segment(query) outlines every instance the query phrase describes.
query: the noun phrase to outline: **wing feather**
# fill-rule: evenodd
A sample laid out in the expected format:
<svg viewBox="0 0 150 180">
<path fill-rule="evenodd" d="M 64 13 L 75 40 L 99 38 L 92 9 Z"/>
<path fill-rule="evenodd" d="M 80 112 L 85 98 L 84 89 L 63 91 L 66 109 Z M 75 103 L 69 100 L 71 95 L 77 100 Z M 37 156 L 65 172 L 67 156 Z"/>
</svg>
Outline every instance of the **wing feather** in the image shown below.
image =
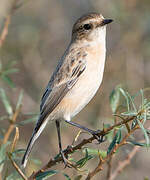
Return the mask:
<svg viewBox="0 0 150 180">
<path fill-rule="evenodd" d="M 75 54 L 76 58 L 69 55 L 64 57 L 60 62 L 57 67 L 56 70 L 52 76 L 51 80 L 50 80 L 44 93 L 41 101 L 40 110 L 40 115 L 35 128 L 32 136 L 27 147 L 26 151 L 22 160 L 22 164 L 24 168 L 25 167 L 30 153 L 34 143 L 41 133 L 45 127 L 47 123 L 46 119 L 49 115 L 56 107 L 67 93 L 75 84 L 78 80 L 79 78 L 86 68 L 86 62 L 85 58 L 83 59 L 81 58 L 85 57 L 85 53 L 84 52 L 83 57 L 81 53 L 79 57 L 76 54 L 72 52 L 71 54 Z M 68 64 L 72 64 L 69 68 Z"/>
<path fill-rule="evenodd" d="M 68 73 L 68 66 L 62 66 L 63 68 L 60 67 L 56 74 L 54 72 L 54 74 L 48 85 L 42 98 L 41 103 L 40 109 L 41 109 L 40 117 L 38 121 L 35 129 L 38 130 L 43 122 L 56 107 L 71 88 L 75 85 L 78 80 L 80 76 L 84 71 L 86 67 L 86 60 L 81 59 L 82 55 L 75 64 L 70 68 Z M 53 78 L 53 82 L 52 80 Z M 64 77 L 66 78 L 63 78 Z"/>
</svg>

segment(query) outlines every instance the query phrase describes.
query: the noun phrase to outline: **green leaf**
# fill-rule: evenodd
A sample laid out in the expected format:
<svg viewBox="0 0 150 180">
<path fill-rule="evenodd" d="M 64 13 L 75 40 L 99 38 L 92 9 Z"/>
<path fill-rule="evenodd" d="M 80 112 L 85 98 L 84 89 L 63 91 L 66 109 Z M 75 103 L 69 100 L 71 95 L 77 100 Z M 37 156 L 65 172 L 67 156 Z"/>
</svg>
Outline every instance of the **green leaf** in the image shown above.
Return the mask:
<svg viewBox="0 0 150 180">
<path fill-rule="evenodd" d="M 146 101 L 143 106 L 145 107 L 143 108 L 149 108 L 150 106 L 150 102 L 147 102 L 147 99 L 143 99 Z"/>
<path fill-rule="evenodd" d="M 125 91 L 121 88 L 119 88 L 120 91 L 125 98 L 126 100 L 127 106 L 127 110 L 130 111 L 130 107 L 129 98 Z"/>
<path fill-rule="evenodd" d="M 144 112 L 142 116 L 141 114 L 143 121 L 144 119 L 143 123 L 144 125 L 148 117 L 147 114 L 147 112 L 145 112 L 145 114 Z"/>
<path fill-rule="evenodd" d="M 7 112 L 11 117 L 13 113 L 13 111 L 9 101 L 7 96 L 6 96 L 5 92 L 1 87 L 0 90 L 0 96 L 4 105 Z"/>
<path fill-rule="evenodd" d="M 22 159 L 22 155 L 25 153 L 25 149 L 18 149 L 16 150 L 11 153 L 12 159 L 17 160 L 18 160 Z"/>
<path fill-rule="evenodd" d="M 140 127 L 144 134 L 145 140 L 148 147 L 150 144 L 149 135 L 148 137 L 147 131 L 144 127 L 142 123 L 137 119 L 137 121 Z"/>
<path fill-rule="evenodd" d="M 56 170 L 48 170 L 50 171 L 46 171 L 39 174 L 36 178 L 36 180 L 44 180 L 52 176 L 57 174 L 58 173 L 60 172 Z"/>
<path fill-rule="evenodd" d="M 128 144 L 130 144 L 143 147 L 150 147 L 150 145 L 146 146 L 148 145 L 146 143 L 142 143 L 130 140 L 129 142 L 128 140 Z"/>
<path fill-rule="evenodd" d="M 71 180 L 71 179 L 67 174 L 63 173 L 64 177 L 65 175 L 66 180 Z"/>
<path fill-rule="evenodd" d="M 111 143 L 108 148 L 107 153 L 108 154 L 114 149 L 115 145 L 120 143 L 122 135 L 121 134 L 121 127 L 117 132 L 115 136 L 114 137 L 113 141 Z"/>
<path fill-rule="evenodd" d="M 110 142 L 112 142 L 113 136 L 114 135 L 113 131 L 110 131 L 109 133 L 105 135 L 107 140 Z M 112 125 L 108 124 L 105 124 L 104 126 L 104 130 L 106 128 L 108 128 Z"/>
<path fill-rule="evenodd" d="M 113 131 L 111 131 L 106 135 L 106 139 L 110 142 L 112 142 L 113 138 L 113 134 L 114 136 Z"/>
<path fill-rule="evenodd" d="M 93 158 L 93 156 L 92 155 L 88 155 L 88 151 L 86 149 L 86 152 L 85 157 L 76 162 L 76 166 L 79 168 L 81 168 L 85 165 L 87 161 Z"/>
<path fill-rule="evenodd" d="M 129 112 L 125 112 L 121 113 L 121 115 L 126 116 L 136 116 L 137 114 L 137 112 L 133 111 L 127 111 Z"/>
<path fill-rule="evenodd" d="M 25 149 L 18 149 L 16 150 L 11 153 L 12 157 L 15 157 L 17 155 L 18 157 L 18 154 L 22 154 L 25 153 Z"/>
<path fill-rule="evenodd" d="M 3 75 L 1 76 L 3 80 L 4 81 L 12 88 L 16 87 L 15 86 L 11 79 L 6 75 Z"/>
<path fill-rule="evenodd" d="M 120 98 L 120 93 L 118 89 L 119 88 L 117 88 L 113 90 L 110 95 L 109 99 L 111 107 L 113 114 L 114 112 L 115 114 L 118 107 Z"/>
<path fill-rule="evenodd" d="M 23 95 L 23 91 L 21 91 L 19 95 L 18 102 L 17 100 L 16 110 L 19 108 L 22 103 Z"/>
<path fill-rule="evenodd" d="M 57 160 L 60 156 L 61 158 L 61 154 L 60 153 L 58 154 L 54 157 L 54 160 Z"/>
<path fill-rule="evenodd" d="M 99 153 L 103 159 L 104 158 L 107 156 L 107 152 L 103 150 L 91 149 L 92 148 L 87 148 L 85 149 L 83 149 L 83 153 L 87 153 L 86 152 L 87 149 L 88 155 L 97 156 L 99 156 Z"/>
<path fill-rule="evenodd" d="M 122 128 L 120 128 L 117 133 L 116 138 L 117 136 L 116 141 L 116 143 L 119 144 L 121 140 L 122 136 L 121 131 Z"/>
<path fill-rule="evenodd" d="M 132 122 L 131 127 L 132 130 L 137 124 L 137 120 L 135 118 Z"/>
<path fill-rule="evenodd" d="M 143 89 L 140 89 L 141 98 L 142 104 L 141 102 L 142 106 L 142 110 L 145 102 Z"/>
<path fill-rule="evenodd" d="M 136 107 L 133 99 L 134 99 L 127 91 L 126 93 L 128 96 L 132 104 L 134 111 L 137 112 L 137 108 Z"/>
</svg>

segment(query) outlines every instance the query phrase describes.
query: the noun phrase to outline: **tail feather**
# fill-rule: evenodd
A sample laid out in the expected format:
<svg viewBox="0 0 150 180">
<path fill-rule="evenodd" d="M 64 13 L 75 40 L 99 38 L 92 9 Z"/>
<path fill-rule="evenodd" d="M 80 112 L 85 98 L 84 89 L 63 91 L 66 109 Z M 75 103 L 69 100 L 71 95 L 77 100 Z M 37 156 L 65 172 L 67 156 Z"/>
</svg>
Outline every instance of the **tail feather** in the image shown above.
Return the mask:
<svg viewBox="0 0 150 180">
<path fill-rule="evenodd" d="M 32 149 L 33 145 L 37 138 L 36 135 L 36 133 L 33 133 L 28 145 L 25 153 L 22 160 L 22 167 L 24 167 L 25 169 L 28 159 L 29 155 Z"/>
<path fill-rule="evenodd" d="M 40 135 L 43 130 L 45 127 L 47 123 L 47 120 L 45 120 L 42 125 L 38 128 L 38 131 L 36 127 L 35 129 L 28 144 L 27 148 L 22 160 L 22 164 L 21 162 L 23 168 L 25 168 L 28 160 L 29 155 L 32 149 L 35 142 Z"/>
</svg>

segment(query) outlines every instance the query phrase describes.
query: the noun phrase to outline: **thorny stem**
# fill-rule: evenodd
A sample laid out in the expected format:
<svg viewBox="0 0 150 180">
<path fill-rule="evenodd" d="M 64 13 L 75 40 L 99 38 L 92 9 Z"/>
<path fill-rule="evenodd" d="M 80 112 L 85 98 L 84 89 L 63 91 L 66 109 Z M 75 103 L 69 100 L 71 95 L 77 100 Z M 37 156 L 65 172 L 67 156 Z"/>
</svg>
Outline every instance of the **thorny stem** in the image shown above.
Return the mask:
<svg viewBox="0 0 150 180">
<path fill-rule="evenodd" d="M 28 180 L 31 180 L 36 178 L 36 176 L 50 168 L 58 163 L 62 161 L 62 157 L 58 157 L 57 159 L 53 159 L 51 158 L 48 163 L 39 170 L 37 172 L 33 172 L 33 173 L 29 178 Z M 91 137 L 87 139 L 83 139 L 80 143 L 75 146 L 71 148 L 67 149 L 64 150 L 66 156 L 67 155 L 68 155 L 74 152 L 75 151 L 80 149 L 85 145 L 89 143 L 93 143 L 91 142 L 96 139 L 93 135 L 92 137 Z M 128 122 L 129 122 L 136 118 L 136 116 L 134 116 L 124 119 L 122 118 L 123 121 L 119 122 L 112 126 L 108 128 L 102 130 L 98 135 L 99 136 L 103 135 L 103 136 L 107 134 L 112 130 L 117 127 L 127 123 Z M 113 155 L 116 150 L 114 150 L 114 151 L 112 154 L 112 152 L 103 160 L 101 160 L 100 166 L 101 166 L 101 163 L 105 162 Z M 88 177 L 93 177 L 97 171 L 98 169 L 98 173 L 101 169 L 101 167 L 100 167 L 99 167 L 89 174 Z M 126 142 L 123 142 L 127 139 L 125 139 L 124 141 L 117 146 L 118 148 Z M 128 138 L 133 131 L 132 129 L 129 134 L 128 132 L 127 137 L 125 138 Z M 116 149 L 116 147 L 114 148 L 115 149 Z"/>
<path fill-rule="evenodd" d="M 130 164 L 131 160 L 139 150 L 140 148 L 140 146 L 135 146 L 132 151 L 128 154 L 127 158 L 123 161 L 118 163 L 118 166 L 111 175 L 108 180 L 114 180 L 117 176 L 117 175 L 121 173 L 126 166 Z"/>
<path fill-rule="evenodd" d="M 7 154 L 12 164 L 15 168 L 18 173 L 20 174 L 23 179 L 24 180 L 28 180 L 28 179 L 23 173 L 16 163 L 12 160 L 11 156 L 8 152 Z"/>
<path fill-rule="evenodd" d="M 120 143 L 115 145 L 113 149 L 103 160 L 99 162 L 98 166 L 91 172 L 90 172 L 86 178 L 86 180 L 89 180 L 93 177 L 99 172 L 102 170 L 102 167 L 105 162 L 107 162 L 108 158 L 109 160 L 111 156 L 112 157 L 115 152 L 122 146 L 126 144 L 126 141 L 131 134 L 133 134 L 134 131 L 139 128 L 139 125 L 137 125 L 131 130 L 129 130 L 131 131 L 127 133 L 129 134 L 126 134 Z"/>
</svg>

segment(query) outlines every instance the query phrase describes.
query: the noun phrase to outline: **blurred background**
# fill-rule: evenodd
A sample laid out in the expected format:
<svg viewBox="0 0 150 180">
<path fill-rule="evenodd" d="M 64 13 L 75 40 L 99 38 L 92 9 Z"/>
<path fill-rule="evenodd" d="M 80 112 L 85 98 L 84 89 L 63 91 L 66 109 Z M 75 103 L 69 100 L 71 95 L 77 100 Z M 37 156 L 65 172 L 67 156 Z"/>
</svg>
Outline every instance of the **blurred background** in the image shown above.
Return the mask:
<svg viewBox="0 0 150 180">
<path fill-rule="evenodd" d="M 17 119 L 17 122 L 27 119 L 27 113 L 39 113 L 39 108 L 41 96 L 58 61 L 64 52 L 70 41 L 72 27 L 75 21 L 82 15 L 91 12 L 95 12 L 102 13 L 104 17 L 111 18 L 115 21 L 107 27 L 107 57 L 103 82 L 97 94 L 87 107 L 72 120 L 93 129 L 101 128 L 103 123 L 107 123 L 112 121 L 112 112 L 109 103 L 109 95 L 116 85 L 121 84 L 126 87 L 132 95 L 142 88 L 148 87 L 150 83 L 149 73 L 150 65 L 150 0 L 58 0 L 28 0 L 20 2 L 24 4 L 15 11 L 11 17 L 10 24 L 8 30 L 8 34 L 0 50 L 0 60 L 4 67 L 6 67 L 15 61 L 14 67 L 20 70 L 16 73 L 11 75 L 11 81 L 15 84 L 15 88 L 10 88 L 4 81 L 0 81 L 0 87 L 4 88 L 12 104 L 15 105 L 20 91 L 23 90 L 24 92 L 23 104 L 20 118 Z M 53 123 L 48 125 L 38 140 L 33 149 L 30 157 L 41 160 L 41 164 L 37 167 L 31 160 L 26 171 L 27 175 L 31 174 L 33 169 L 37 169 L 46 163 L 49 158 L 57 154 L 58 150 L 58 145 L 55 124 Z M 144 179 L 145 176 L 150 177 L 149 165 L 150 161 L 149 150 L 143 148 L 133 159 L 131 164 L 116 178 L 119 180 L 133 179 L 133 177 L 138 180 Z M 34 122 L 20 127 L 20 139 L 18 144 L 18 148 L 25 148 L 32 133 Z M 2 32 L 5 20 L 10 12 L 11 7 L 15 0 L 0 0 L 0 32 Z M 79 130 L 68 125 L 62 124 L 62 135 L 64 148 L 72 142 Z M 100 173 L 92 179 L 98 180 L 105 179 L 105 173 Z M 3 105 L 0 101 L 0 114 L 3 115 L 6 113 Z M 93 169 L 96 165 L 98 161 L 87 165 L 87 168 Z M 50 179 L 64 179 L 63 175 L 56 175 Z M 70 169 L 65 171 L 69 174 L 76 173 L 75 171 Z M 4 121 L 0 126 L 7 127 L 8 123 Z M 126 151 L 122 151 L 122 155 L 126 155 L 130 148 Z M 98 145 L 90 145 L 88 146 L 99 148 Z M 88 135 L 83 134 L 79 140 Z M 115 161 L 117 163 L 118 156 Z"/>
</svg>

